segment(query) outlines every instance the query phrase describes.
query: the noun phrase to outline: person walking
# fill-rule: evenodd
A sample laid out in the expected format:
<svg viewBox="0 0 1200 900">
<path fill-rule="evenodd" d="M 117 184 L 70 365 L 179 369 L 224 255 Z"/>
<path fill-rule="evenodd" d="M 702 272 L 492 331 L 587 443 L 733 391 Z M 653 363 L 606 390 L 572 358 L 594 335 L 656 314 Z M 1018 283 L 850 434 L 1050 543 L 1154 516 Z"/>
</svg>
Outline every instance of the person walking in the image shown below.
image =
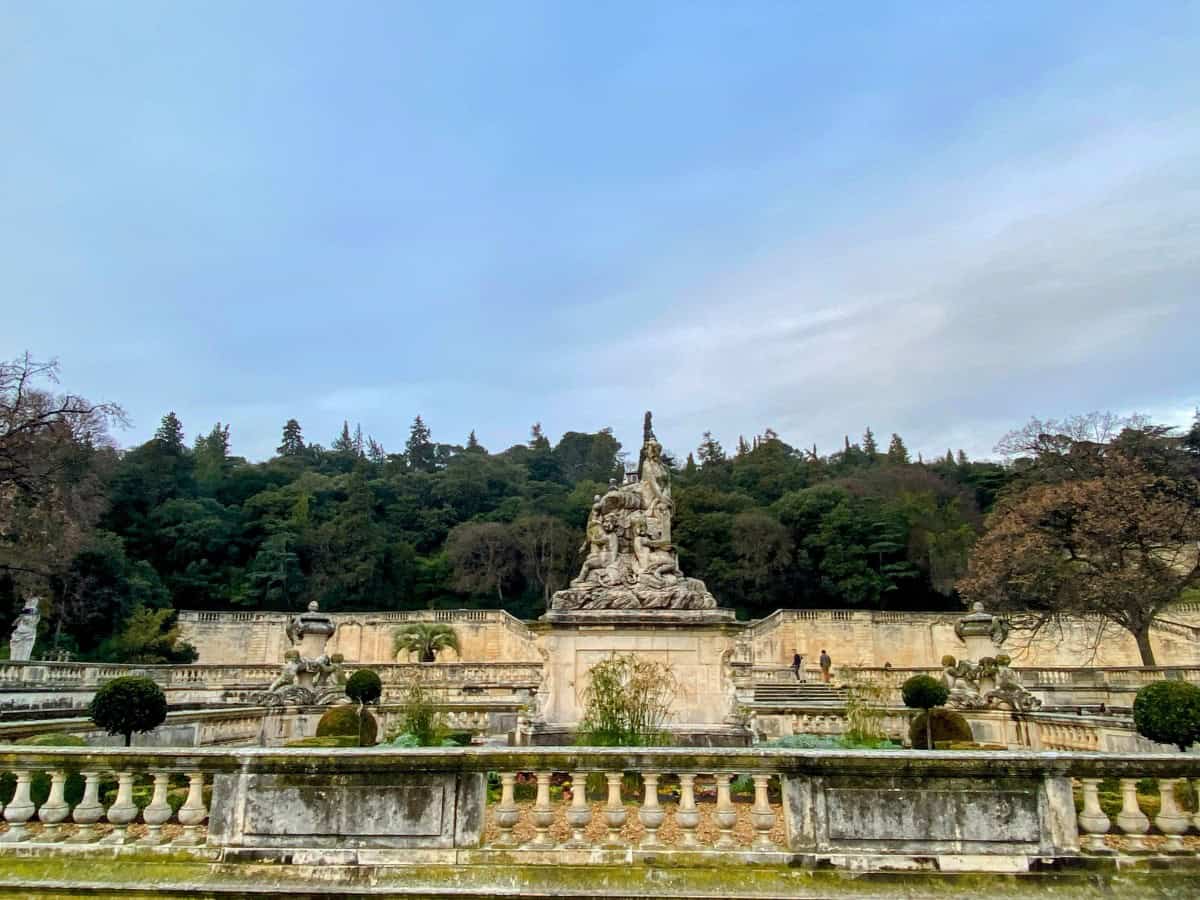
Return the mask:
<svg viewBox="0 0 1200 900">
<path fill-rule="evenodd" d="M 832 662 L 831 658 L 825 649 L 822 649 L 819 659 L 819 663 L 822 674 L 823 681 L 828 684 L 830 680 L 830 673 Z"/>
<path fill-rule="evenodd" d="M 803 656 L 798 651 L 794 651 L 794 653 L 791 667 L 797 681 L 801 681 L 801 673 L 803 666 Z"/>
</svg>

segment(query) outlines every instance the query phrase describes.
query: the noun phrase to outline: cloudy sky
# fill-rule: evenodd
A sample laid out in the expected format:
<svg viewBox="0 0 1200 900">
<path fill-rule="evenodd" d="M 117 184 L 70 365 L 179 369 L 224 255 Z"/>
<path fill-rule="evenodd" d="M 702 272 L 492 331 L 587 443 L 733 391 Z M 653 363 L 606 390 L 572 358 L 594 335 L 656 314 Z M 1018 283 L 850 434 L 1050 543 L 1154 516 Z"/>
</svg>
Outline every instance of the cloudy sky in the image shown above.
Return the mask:
<svg viewBox="0 0 1200 900">
<path fill-rule="evenodd" d="M 771 425 L 790 443 L 835 450 L 845 434 L 901 432 L 912 450 L 987 455 L 1002 432 L 1028 419 L 1108 408 L 1184 423 L 1200 397 L 1200 3 L 1001 3 L 576 3 L 0 2 L 0 356 L 59 357 L 68 388 L 125 405 L 133 423 L 121 443 L 146 440 L 165 411 L 177 410 L 190 435 L 228 421 L 237 454 L 270 456 L 286 418 L 298 417 L 308 439 L 329 444 L 346 418 L 398 451 L 417 412 L 443 441 L 462 441 L 472 427 L 492 450 L 523 440 L 536 419 L 551 436 L 610 425 L 632 447 L 648 407 L 668 448 L 683 454 L 710 428 L 728 445 Z"/>
</svg>

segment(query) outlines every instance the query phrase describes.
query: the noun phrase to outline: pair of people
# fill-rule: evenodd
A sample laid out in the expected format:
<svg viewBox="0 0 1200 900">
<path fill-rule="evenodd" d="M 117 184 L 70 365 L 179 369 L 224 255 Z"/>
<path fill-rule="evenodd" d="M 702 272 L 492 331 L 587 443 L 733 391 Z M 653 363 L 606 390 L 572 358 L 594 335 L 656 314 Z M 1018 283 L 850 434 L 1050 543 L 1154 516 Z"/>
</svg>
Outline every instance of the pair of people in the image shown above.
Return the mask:
<svg viewBox="0 0 1200 900">
<path fill-rule="evenodd" d="M 819 660 L 819 665 L 821 670 L 823 682 L 827 683 L 830 681 L 832 660 L 826 650 L 822 648 Z M 792 668 L 795 676 L 798 681 L 801 679 L 801 671 L 803 667 L 803 655 L 794 650 Z"/>
</svg>

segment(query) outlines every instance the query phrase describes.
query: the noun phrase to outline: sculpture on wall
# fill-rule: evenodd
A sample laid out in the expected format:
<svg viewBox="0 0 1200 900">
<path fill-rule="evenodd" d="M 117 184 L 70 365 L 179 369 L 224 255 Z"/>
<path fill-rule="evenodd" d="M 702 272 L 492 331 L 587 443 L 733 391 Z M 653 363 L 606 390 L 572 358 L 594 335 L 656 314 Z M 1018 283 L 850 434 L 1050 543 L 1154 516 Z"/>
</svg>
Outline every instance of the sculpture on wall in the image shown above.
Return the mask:
<svg viewBox="0 0 1200 900">
<path fill-rule="evenodd" d="M 943 670 L 942 679 L 949 691 L 947 706 L 962 709 L 1008 708 L 1017 711 L 1030 711 L 1041 707 L 1041 702 L 1021 684 L 1019 676 L 1010 666 L 1012 660 L 1007 655 L 1001 654 L 995 657 L 984 657 L 976 663 L 969 660 L 957 660 L 952 656 L 942 657 Z"/>
<path fill-rule="evenodd" d="M 10 651 L 9 660 L 14 661 L 27 661 L 31 659 L 33 649 L 37 636 L 37 627 L 40 620 L 39 602 L 41 598 L 33 597 L 28 600 L 15 621 L 10 641 Z"/>
<path fill-rule="evenodd" d="M 285 632 L 292 647 L 284 655 L 284 662 L 279 673 L 265 692 L 256 696 L 255 701 L 268 706 L 297 705 L 322 705 L 344 700 L 345 673 L 342 667 L 343 659 L 341 654 L 328 655 L 324 653 L 325 645 L 336 629 L 331 616 L 319 612 L 317 603 L 313 601 L 309 604 L 306 612 L 290 617 L 285 625 Z"/>
<path fill-rule="evenodd" d="M 717 603 L 702 581 L 682 575 L 671 531 L 674 504 L 671 497 L 670 472 L 662 457 L 662 447 L 653 433 L 651 415 L 647 411 L 644 423 L 644 442 L 640 453 L 638 473 L 622 486 L 610 481 L 609 491 L 593 500 L 582 550 L 586 556 L 578 575 L 567 588 L 556 592 L 551 601 L 551 611 L 667 609 L 678 610 L 713 610 Z"/>
</svg>

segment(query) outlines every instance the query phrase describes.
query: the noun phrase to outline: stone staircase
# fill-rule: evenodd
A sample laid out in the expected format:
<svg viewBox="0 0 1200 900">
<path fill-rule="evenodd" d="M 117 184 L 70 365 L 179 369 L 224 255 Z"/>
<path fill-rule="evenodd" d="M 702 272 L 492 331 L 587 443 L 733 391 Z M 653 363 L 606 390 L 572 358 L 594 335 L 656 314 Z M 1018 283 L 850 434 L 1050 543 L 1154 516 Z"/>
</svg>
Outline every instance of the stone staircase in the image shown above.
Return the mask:
<svg viewBox="0 0 1200 900">
<path fill-rule="evenodd" d="M 754 702 L 783 705 L 816 706 L 824 705 L 837 706 L 844 705 L 847 694 L 845 687 L 837 687 L 818 681 L 807 682 L 763 682 L 754 685 Z"/>
</svg>

